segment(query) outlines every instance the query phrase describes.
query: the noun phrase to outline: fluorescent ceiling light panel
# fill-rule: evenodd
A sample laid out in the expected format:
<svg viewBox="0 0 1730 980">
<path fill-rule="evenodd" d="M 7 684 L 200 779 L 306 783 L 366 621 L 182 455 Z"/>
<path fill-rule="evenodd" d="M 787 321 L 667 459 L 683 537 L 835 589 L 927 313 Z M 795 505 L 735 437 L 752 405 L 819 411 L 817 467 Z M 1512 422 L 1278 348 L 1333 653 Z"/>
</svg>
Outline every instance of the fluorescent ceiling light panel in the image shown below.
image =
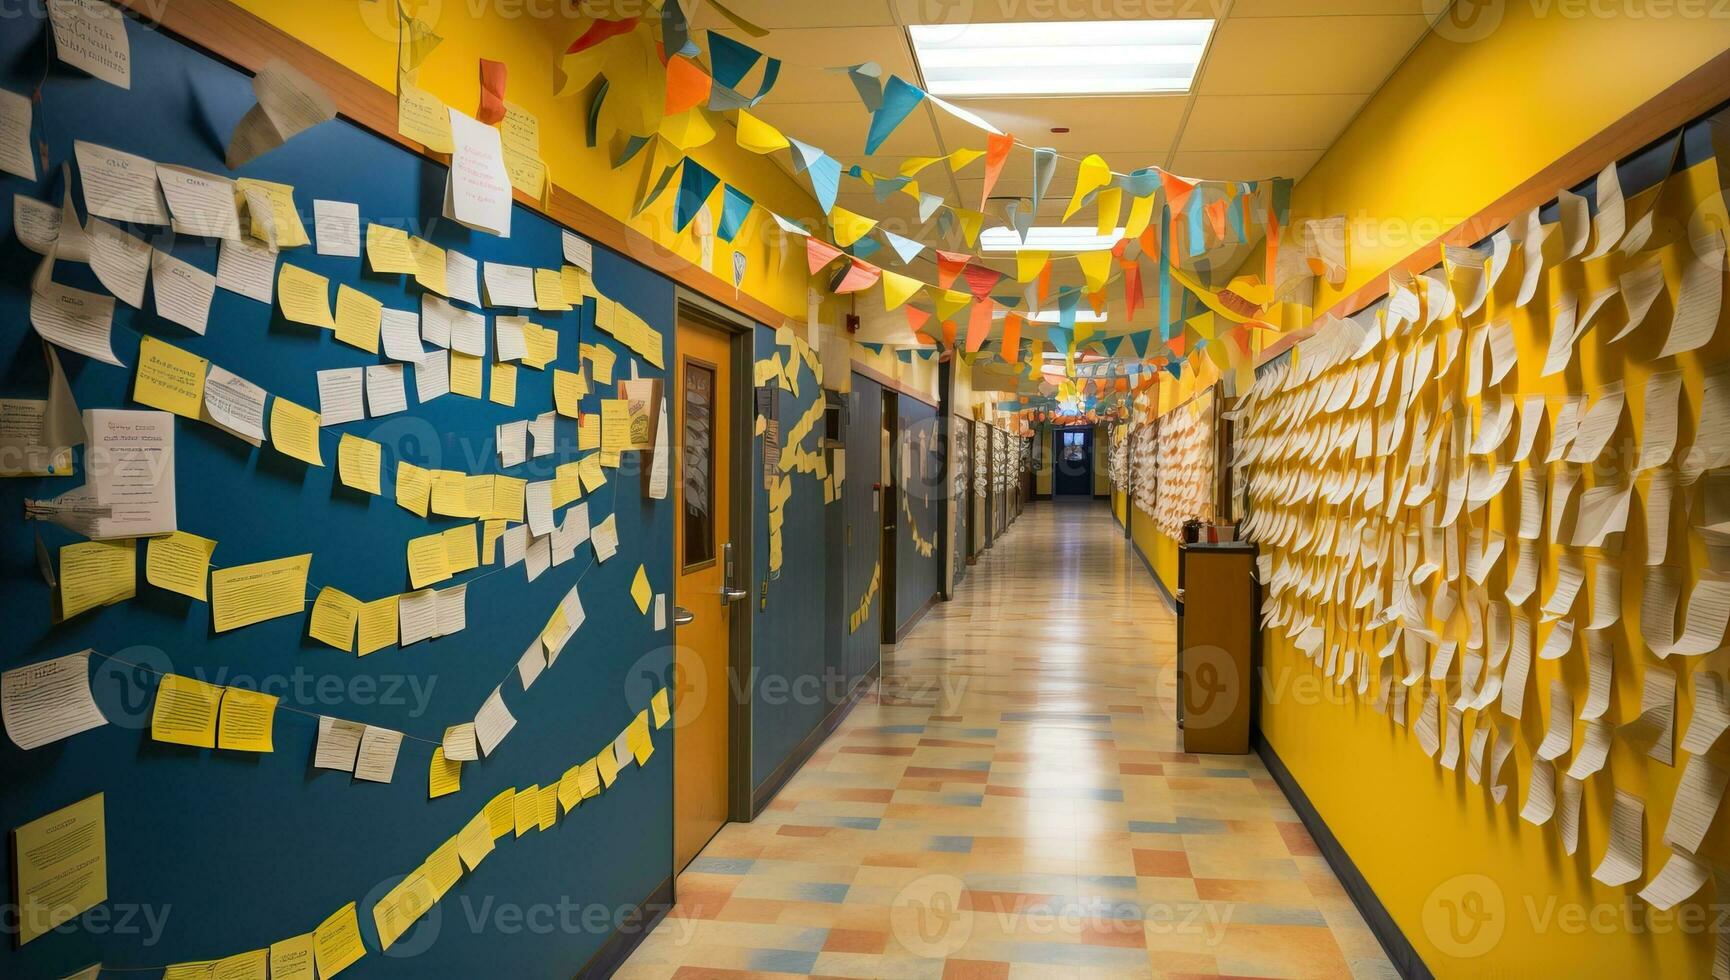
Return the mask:
<svg viewBox="0 0 1730 980">
<path fill-rule="evenodd" d="M 1123 237 L 1125 229 L 1119 226 L 1110 235 L 1099 235 L 1094 227 L 1082 226 L 1035 226 L 1031 228 L 1024 244 L 1015 229 L 999 226 L 986 229 L 981 233 L 980 246 L 983 252 L 1016 252 L 1024 250 L 1041 251 L 1074 252 L 1108 250 L 1114 247 Z"/>
<path fill-rule="evenodd" d="M 911 25 L 908 29 L 928 92 L 940 96 L 1062 95 L 1121 93 L 1177 93 L 1189 91 L 1215 23 L 1210 18 L 1132 21 L 1108 20 L 1044 23 L 943 24 Z"/>
<path fill-rule="evenodd" d="M 1027 321 L 1039 324 L 1057 324 L 1061 322 L 1061 312 L 1057 310 L 1045 310 L 1022 315 Z M 1097 313 L 1090 308 L 1077 308 L 1074 323 L 1096 324 L 1107 322 L 1108 316 L 1104 313 Z M 1000 308 L 994 312 L 994 319 L 1002 320 L 1007 318 L 1008 312 Z"/>
</svg>

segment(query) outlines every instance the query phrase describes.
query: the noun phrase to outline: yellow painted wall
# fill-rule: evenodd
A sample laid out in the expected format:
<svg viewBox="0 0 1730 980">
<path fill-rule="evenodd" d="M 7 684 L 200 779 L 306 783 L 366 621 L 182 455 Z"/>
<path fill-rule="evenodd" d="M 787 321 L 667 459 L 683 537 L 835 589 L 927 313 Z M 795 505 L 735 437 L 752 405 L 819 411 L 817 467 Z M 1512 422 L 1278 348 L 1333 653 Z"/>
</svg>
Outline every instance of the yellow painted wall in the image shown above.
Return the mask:
<svg viewBox="0 0 1730 980">
<path fill-rule="evenodd" d="M 1618 742 L 1606 771 L 1587 780 L 1578 854 L 1564 856 L 1555 827 L 1533 827 L 1519 821 L 1532 749 L 1542 740 L 1550 679 L 1561 677 L 1573 692 L 1576 713 L 1586 694 L 1583 645 L 1559 662 L 1534 661 L 1519 738 L 1517 789 L 1501 807 L 1459 773 L 1446 772 L 1421 753 L 1414 737 L 1363 702 L 1312 683 L 1318 674 L 1282 637 L 1267 633 L 1262 724 L 1268 739 L 1409 940 L 1437 976 L 1706 976 L 1711 973 L 1712 935 L 1679 933 L 1677 915 L 1638 910 L 1632 892 L 1658 872 L 1669 853 L 1661 838 L 1684 752 L 1675 769 L 1649 761 Z M 1355 226 L 1346 290 L 1356 287 L 1422 243 L 1388 238 L 1402 227 L 1440 232 L 1460 221 L 1730 44 L 1730 22 L 1720 18 L 1535 16 L 1531 4 L 1501 4 L 1499 28 L 1469 45 L 1434 36 L 1425 41 L 1295 191 L 1294 213 L 1316 216 L 1346 212 Z M 1638 631 L 1643 516 L 1637 503 L 1622 547 L 1628 558 L 1610 719 L 1625 721 L 1637 716 L 1644 654 Z M 1632 887 L 1607 889 L 1589 878 L 1605 848 L 1612 783 L 1646 798 L 1645 876 Z M 1629 419 L 1637 430 L 1642 416 L 1642 388 L 1663 335 L 1604 350 L 1609 332 L 1588 333 L 1576 361 L 1575 391 L 1626 377 Z M 1520 393 L 1560 393 L 1564 378 L 1537 379 L 1548 331 L 1519 310 Z M 1678 359 L 1687 370 L 1680 446 L 1690 444 L 1702 367 L 1730 360 L 1730 334 L 1721 326 L 1714 346 Z M 1665 208 L 1682 220 L 1714 189 L 1710 163 L 1673 182 Z M 1601 286 L 1622 266 L 1613 258 L 1607 267 L 1563 274 L 1584 295 Z M 1690 664 L 1671 659 L 1682 680 L 1677 712 L 1678 742 L 1691 706 Z M 1672 561 L 1704 565 L 1696 536 L 1690 555 L 1678 529 L 1671 542 Z M 1722 820 L 1704 850 L 1722 864 L 1730 854 Z M 1540 602 L 1556 579 L 1553 553 L 1540 573 Z M 1460 918 L 1476 909 L 1491 913 L 1474 931 Z M 1664 258 L 1671 297 L 1676 293 L 1676 256 Z M 1499 501 L 1490 512 L 1490 527 L 1503 528 Z M 1490 315 L 1507 313 L 1512 298 L 1500 298 Z"/>
<path fill-rule="evenodd" d="M 602 138 L 593 150 L 584 145 L 585 105 L 579 96 L 555 98 L 556 65 L 565 48 L 582 33 L 588 21 L 554 14 L 556 4 L 476 4 L 427 2 L 420 9 L 444 39 L 420 67 L 419 84 L 455 108 L 473 114 L 479 102 L 479 58 L 487 58 L 508 64 L 507 98 L 540 118 L 542 152 L 553 181 L 695 264 L 701 255 L 692 229 L 673 234 L 670 191 L 636 219 L 629 215 L 648 151 L 617 172 L 611 170 L 605 134 L 610 133 L 608 109 L 602 113 Z M 312 46 L 388 91 L 396 92 L 397 39 L 396 4 L 390 0 L 232 0 L 237 5 Z M 807 320 L 807 271 L 800 240 L 793 240 L 786 262 L 781 264 L 777 226 L 763 211 L 755 209 L 734 243 L 714 242 L 712 271 L 730 282 L 733 250 L 744 252 L 748 265 L 743 290 L 799 322 Z M 791 219 L 821 218 L 812 195 L 768 158 L 738 148 L 730 123 L 720 122 L 715 139 L 690 154 L 723 181 L 734 184 L 763 205 Z M 711 213 L 719 216 L 719 190 L 710 201 Z M 838 321 L 831 298 L 823 317 Z M 608 43 L 635 43 L 630 38 Z"/>
<path fill-rule="evenodd" d="M 1041 496 L 1050 496 L 1053 492 L 1053 485 L 1055 450 L 1054 431 L 1050 425 L 1044 425 L 1037 429 L 1035 437 L 1038 441 L 1035 451 L 1036 456 L 1035 467 L 1035 493 Z"/>
</svg>

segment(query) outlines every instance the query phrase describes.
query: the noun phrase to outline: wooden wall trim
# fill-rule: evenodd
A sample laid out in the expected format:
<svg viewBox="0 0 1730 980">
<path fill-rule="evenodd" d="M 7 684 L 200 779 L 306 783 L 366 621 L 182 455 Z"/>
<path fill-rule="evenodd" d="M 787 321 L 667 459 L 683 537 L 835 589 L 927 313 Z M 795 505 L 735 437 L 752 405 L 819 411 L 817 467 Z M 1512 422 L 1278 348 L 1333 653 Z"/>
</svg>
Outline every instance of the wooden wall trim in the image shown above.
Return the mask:
<svg viewBox="0 0 1730 980">
<path fill-rule="evenodd" d="M 110 0 L 144 21 L 252 74 L 273 58 L 285 60 L 325 88 L 345 120 L 420 155 L 448 165 L 448 155 L 436 153 L 396 132 L 396 96 L 316 49 L 226 0 Z M 555 183 L 545 204 L 516 191 L 516 202 L 730 309 L 773 328 L 788 320 L 803 322 L 754 297 L 736 292 L 731 283 L 672 252 L 649 237 Z"/>
<path fill-rule="evenodd" d="M 1512 189 L 1474 215 L 1408 255 L 1393 267 L 1417 275 L 1439 264 L 1443 244 L 1469 246 L 1484 239 L 1522 213 L 1553 199 L 1558 189 L 1572 187 L 1596 175 L 1610 159 L 1619 160 L 1673 132 L 1722 103 L 1730 91 L 1730 52 L 1725 50 Z M 1349 317 L 1381 299 L 1388 293 L 1388 272 L 1383 272 L 1334 303 L 1326 312 L 1339 317 Z M 1278 356 L 1312 332 L 1307 328 L 1290 332 L 1256 358 L 1258 367 Z"/>
<path fill-rule="evenodd" d="M 853 360 L 850 365 L 852 371 L 880 385 L 912 398 L 935 409 L 939 406 L 937 400 L 929 395 L 916 389 L 907 383 L 859 361 Z"/>
</svg>

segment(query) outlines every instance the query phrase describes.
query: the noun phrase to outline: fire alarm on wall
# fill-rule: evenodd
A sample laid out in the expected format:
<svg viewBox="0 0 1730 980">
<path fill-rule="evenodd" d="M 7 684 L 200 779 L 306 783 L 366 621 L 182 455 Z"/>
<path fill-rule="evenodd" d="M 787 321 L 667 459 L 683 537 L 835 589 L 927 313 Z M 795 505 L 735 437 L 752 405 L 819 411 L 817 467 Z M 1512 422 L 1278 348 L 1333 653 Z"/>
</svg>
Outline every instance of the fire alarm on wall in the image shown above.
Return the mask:
<svg viewBox="0 0 1730 980">
<path fill-rule="evenodd" d="M 845 329 L 850 333 L 855 333 L 859 330 L 861 323 L 860 317 L 856 314 L 849 313 L 845 315 L 844 321 Z"/>
</svg>

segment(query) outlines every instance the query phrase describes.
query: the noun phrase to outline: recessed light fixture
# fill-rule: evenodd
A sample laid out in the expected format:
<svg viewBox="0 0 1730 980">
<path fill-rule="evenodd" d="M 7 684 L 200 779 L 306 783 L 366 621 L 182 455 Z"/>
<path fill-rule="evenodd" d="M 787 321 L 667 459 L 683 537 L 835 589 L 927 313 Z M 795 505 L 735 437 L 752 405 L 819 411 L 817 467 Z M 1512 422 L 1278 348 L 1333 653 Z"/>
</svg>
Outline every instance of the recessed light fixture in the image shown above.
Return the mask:
<svg viewBox="0 0 1730 980">
<path fill-rule="evenodd" d="M 1061 322 L 1061 312 L 1057 310 L 1045 310 L 1024 314 L 1024 318 L 1031 322 L 1041 324 L 1057 324 Z M 1094 312 L 1091 308 L 1077 308 L 1074 323 L 1096 324 L 1107 322 L 1107 314 Z M 994 313 L 994 319 L 999 320 L 1006 319 L 1009 311 L 999 308 Z"/>
<path fill-rule="evenodd" d="M 1123 93 L 1172 93 L 1189 91 L 1215 23 L 1210 19 L 1173 19 L 1014 23 L 910 25 L 908 29 L 928 92 L 942 96 L 1055 95 Z"/>
<path fill-rule="evenodd" d="M 1022 250 L 1068 252 L 1111 250 L 1123 237 L 1125 229 L 1119 226 L 1108 235 L 1100 235 L 1095 228 L 1084 226 L 1035 226 L 1030 228 L 1025 243 L 1016 230 L 1004 225 L 983 230 L 980 240 L 981 250 L 985 252 L 1017 252 Z"/>
</svg>

